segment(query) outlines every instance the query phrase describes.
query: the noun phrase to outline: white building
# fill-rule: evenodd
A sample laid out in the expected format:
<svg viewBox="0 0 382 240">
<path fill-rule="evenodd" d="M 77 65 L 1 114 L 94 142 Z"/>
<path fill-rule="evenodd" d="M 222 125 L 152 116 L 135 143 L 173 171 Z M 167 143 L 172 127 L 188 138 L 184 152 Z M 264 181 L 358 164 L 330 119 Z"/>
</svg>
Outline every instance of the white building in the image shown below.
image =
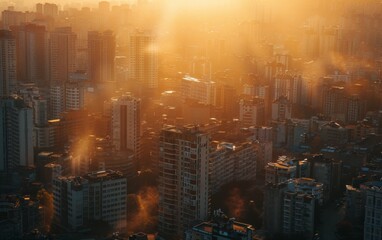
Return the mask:
<svg viewBox="0 0 382 240">
<path fill-rule="evenodd" d="M 215 105 L 216 101 L 216 86 L 215 82 L 211 81 L 204 81 L 187 75 L 182 78 L 181 85 L 181 93 L 184 100 L 189 99 L 199 102 L 204 104 Z"/>
<path fill-rule="evenodd" d="M 80 82 L 68 82 L 67 84 L 66 82 L 65 93 L 65 106 L 66 110 L 80 110 L 84 108 L 84 88 L 81 84 Z"/>
</svg>

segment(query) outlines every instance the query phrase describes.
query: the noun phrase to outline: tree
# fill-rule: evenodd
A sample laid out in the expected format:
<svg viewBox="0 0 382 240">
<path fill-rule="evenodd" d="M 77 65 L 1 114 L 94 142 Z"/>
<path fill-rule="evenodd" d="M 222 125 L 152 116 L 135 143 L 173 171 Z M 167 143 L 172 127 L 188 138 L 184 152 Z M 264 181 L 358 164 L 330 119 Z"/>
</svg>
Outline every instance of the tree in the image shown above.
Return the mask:
<svg viewBox="0 0 382 240">
<path fill-rule="evenodd" d="M 53 199 L 52 194 L 48 192 L 44 189 L 40 189 L 37 194 L 37 198 L 39 201 L 44 210 L 44 227 L 43 231 L 47 233 L 50 232 L 50 229 L 53 217 Z"/>
</svg>

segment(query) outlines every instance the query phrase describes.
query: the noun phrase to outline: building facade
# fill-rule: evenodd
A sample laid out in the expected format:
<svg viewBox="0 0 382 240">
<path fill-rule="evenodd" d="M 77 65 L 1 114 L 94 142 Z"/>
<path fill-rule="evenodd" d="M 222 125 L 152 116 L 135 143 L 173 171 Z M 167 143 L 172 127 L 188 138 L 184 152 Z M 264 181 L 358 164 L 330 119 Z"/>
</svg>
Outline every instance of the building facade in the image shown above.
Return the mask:
<svg viewBox="0 0 382 240">
<path fill-rule="evenodd" d="M 114 33 L 111 31 L 106 31 L 101 33 L 96 31 L 89 31 L 88 34 L 88 72 L 89 78 L 92 82 L 97 83 L 103 82 L 114 81 L 115 71 L 115 54 L 116 42 Z"/>
<path fill-rule="evenodd" d="M 141 100 L 132 96 L 128 93 L 125 95 L 111 99 L 112 123 L 111 133 L 113 145 L 117 151 L 125 151 L 130 150 L 135 154 L 135 158 L 138 159 L 140 158 L 141 150 L 141 126 L 140 128 L 141 120 Z"/>
<path fill-rule="evenodd" d="M 92 172 L 80 177 L 71 176 L 67 177 L 59 177 L 53 180 L 53 220 L 56 225 L 64 229 L 75 231 L 87 226 L 96 220 L 101 220 L 106 222 L 114 229 L 125 229 L 127 212 L 126 208 L 127 184 L 127 180 L 121 173 L 110 170 L 104 171 Z"/>
<path fill-rule="evenodd" d="M 15 39 L 12 35 L 11 31 L 7 30 L 0 30 L 0 75 L 2 80 L 0 86 L 0 96 L 8 96 L 14 89 L 16 85 L 17 74 L 16 69 L 16 43 Z"/>
<path fill-rule="evenodd" d="M 167 239 L 177 239 L 182 238 L 184 231 L 192 226 L 192 223 L 196 220 L 206 220 L 209 209 L 209 180 L 208 176 L 209 172 L 209 136 L 199 130 L 194 126 L 186 126 L 182 128 L 177 128 L 172 126 L 168 126 L 162 129 L 160 136 L 159 178 L 159 222 L 158 224 L 159 234 Z"/>
</svg>

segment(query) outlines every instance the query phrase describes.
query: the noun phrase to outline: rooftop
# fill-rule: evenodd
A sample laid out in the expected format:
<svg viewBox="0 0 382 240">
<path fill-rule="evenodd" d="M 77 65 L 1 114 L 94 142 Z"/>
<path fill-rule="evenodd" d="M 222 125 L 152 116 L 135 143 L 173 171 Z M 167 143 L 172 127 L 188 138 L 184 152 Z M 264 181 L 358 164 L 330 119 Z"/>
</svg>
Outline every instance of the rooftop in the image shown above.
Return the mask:
<svg viewBox="0 0 382 240">
<path fill-rule="evenodd" d="M 111 180 L 117 179 L 124 178 L 123 174 L 121 172 L 110 170 L 104 170 L 106 171 L 102 171 L 92 172 L 85 175 L 84 178 L 90 181 L 96 182 L 100 181 Z"/>
</svg>

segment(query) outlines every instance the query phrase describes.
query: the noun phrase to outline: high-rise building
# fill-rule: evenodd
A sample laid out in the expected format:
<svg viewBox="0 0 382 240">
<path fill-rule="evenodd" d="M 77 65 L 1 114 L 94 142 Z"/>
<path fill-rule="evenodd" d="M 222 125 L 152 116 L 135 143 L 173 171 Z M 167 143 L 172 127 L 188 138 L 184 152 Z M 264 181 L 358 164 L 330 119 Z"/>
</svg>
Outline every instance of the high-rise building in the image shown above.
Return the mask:
<svg viewBox="0 0 382 240">
<path fill-rule="evenodd" d="M 261 127 L 255 127 L 250 129 L 254 132 L 253 140 L 256 140 L 262 142 L 271 142 L 273 138 L 272 134 L 272 132 L 273 134 L 272 127 L 259 126 Z"/>
<path fill-rule="evenodd" d="M 182 238 L 184 231 L 192 226 L 191 224 L 196 220 L 206 220 L 209 209 L 209 160 L 209 135 L 198 130 L 196 126 L 186 126 L 182 128 L 177 128 L 172 126 L 168 126 L 162 129 L 160 136 L 159 178 L 159 194 L 160 198 L 159 205 L 159 234 L 167 239 L 177 239 Z"/>
<path fill-rule="evenodd" d="M 258 147 L 257 168 L 257 172 L 260 172 L 264 171 L 265 167 L 268 163 L 272 161 L 273 156 L 273 132 L 272 127 L 256 127 L 251 129 L 252 130 L 254 134 L 253 136 L 253 140 L 257 142 Z"/>
<path fill-rule="evenodd" d="M 292 178 L 298 177 L 297 176 L 297 169 L 295 161 L 295 159 L 292 159 L 285 156 L 280 156 L 277 162 L 269 162 L 265 167 L 265 180 L 267 183 L 278 184 L 286 181 Z"/>
<path fill-rule="evenodd" d="M 338 160 L 326 158 L 321 154 L 317 154 L 306 157 L 310 166 L 310 177 L 323 184 L 324 198 L 325 203 L 332 198 L 340 189 L 341 177 L 341 170 L 342 162 Z"/>
<path fill-rule="evenodd" d="M 330 117 L 333 121 L 340 120 L 345 121 L 346 110 L 345 91 L 344 87 L 336 86 L 332 86 L 325 90 L 324 89 L 322 99 L 323 97 L 323 114 L 328 117 Z"/>
<path fill-rule="evenodd" d="M 154 34 L 150 32 L 139 31 L 137 30 L 130 35 L 129 42 L 129 71 L 130 79 L 140 86 L 140 92 L 153 90 L 158 88 L 158 55 L 156 47 L 156 38 Z"/>
<path fill-rule="evenodd" d="M 308 81 L 302 76 L 298 74 L 283 73 L 275 75 L 274 84 L 274 90 L 273 99 L 277 99 L 282 96 L 286 96 L 289 101 L 294 104 L 303 105 L 308 105 L 309 101 L 309 96 L 307 86 Z"/>
<path fill-rule="evenodd" d="M 84 86 L 79 82 L 67 82 L 65 86 L 65 109 L 68 110 L 82 110 L 84 107 Z"/>
<path fill-rule="evenodd" d="M 0 141 L 0 170 L 10 170 L 18 166 L 33 166 L 33 112 L 31 108 L 26 106 L 22 99 L 17 97 L 10 97 L 8 98 L 4 98 L 0 100 L 0 132 L 1 136 Z"/>
<path fill-rule="evenodd" d="M 43 4 L 41 3 L 36 3 L 35 7 L 36 9 L 36 14 L 41 17 L 43 14 Z"/>
<path fill-rule="evenodd" d="M 368 188 L 366 191 L 365 220 L 364 221 L 364 240 L 369 240 L 382 239 L 382 185 L 381 181 L 375 182 L 368 183 Z"/>
<path fill-rule="evenodd" d="M 9 27 L 18 25 L 22 23 L 27 22 L 26 15 L 26 13 L 20 11 L 16 11 L 8 9 L 9 10 L 6 10 L 2 11 L 2 29 L 9 29 Z"/>
<path fill-rule="evenodd" d="M 48 115 L 47 117 L 48 111 L 48 100 L 41 97 L 34 97 L 32 101 L 33 101 L 33 111 L 34 121 L 34 125 L 39 127 L 46 126 L 48 122 Z"/>
<path fill-rule="evenodd" d="M 75 71 L 76 49 L 76 34 L 72 32 L 71 27 L 61 27 L 56 29 L 50 33 L 50 81 L 53 83 L 63 83 L 69 80 L 69 73 L 73 72 Z"/>
<path fill-rule="evenodd" d="M 54 84 L 49 88 L 50 93 L 49 106 L 49 119 L 58 119 L 62 117 L 62 114 L 65 110 L 65 89 L 64 84 Z"/>
<path fill-rule="evenodd" d="M 62 228 L 70 230 L 77 230 L 92 221 L 97 220 L 101 220 L 106 222 L 114 229 L 126 229 L 126 210 L 127 180 L 121 173 L 109 170 L 103 171 L 93 172 L 80 177 L 71 176 L 67 177 L 59 177 L 53 180 L 53 220 L 55 224 Z"/>
<path fill-rule="evenodd" d="M 215 105 L 216 103 L 216 83 L 212 81 L 206 80 L 208 81 L 201 80 L 187 75 L 182 78 L 181 85 L 181 90 L 182 98 L 185 100 L 189 99 L 205 104 L 211 105 Z"/>
<path fill-rule="evenodd" d="M 112 116 L 112 128 L 111 132 L 112 140 L 114 146 L 117 151 L 125 151 L 129 150 L 133 152 L 137 161 L 139 160 L 141 152 L 141 146 L 140 142 L 141 134 L 140 120 L 141 114 L 141 103 L 140 99 L 133 97 L 129 94 L 124 95 L 116 98 L 111 98 Z M 136 161 L 136 166 L 138 163 Z"/>
<path fill-rule="evenodd" d="M 252 98 L 250 99 L 241 99 L 240 102 L 240 113 L 239 118 L 242 123 L 246 125 L 258 126 L 262 126 L 265 122 L 265 104 L 263 99 L 261 98 Z"/>
<path fill-rule="evenodd" d="M 346 109 L 347 113 L 346 118 L 347 122 L 349 122 L 353 123 L 361 120 L 365 117 L 366 111 L 366 101 L 364 98 L 363 100 L 361 96 L 355 94 L 348 97 L 346 103 Z"/>
<path fill-rule="evenodd" d="M 114 33 L 111 31 L 105 31 L 102 33 L 95 31 L 89 31 L 88 34 L 88 69 L 89 79 L 93 82 L 98 83 L 103 82 L 114 81 L 115 65 L 115 54 L 116 42 Z"/>
<path fill-rule="evenodd" d="M 315 212 L 316 206 L 321 205 L 323 197 L 323 184 L 309 178 L 299 178 L 297 179 L 293 179 L 280 183 L 269 183 L 265 186 L 264 197 L 264 229 L 272 235 L 276 235 L 281 234 L 287 237 L 302 237 L 305 239 L 312 239 L 314 231 Z"/>
<path fill-rule="evenodd" d="M 127 195 L 127 181 L 125 176 L 118 172 L 110 170 L 102 171 L 89 173 L 83 176 L 89 183 L 88 206 L 89 207 L 88 212 L 89 219 L 103 220 L 110 224 L 115 229 L 126 229 L 126 221 L 127 211 L 126 207 Z"/>
<path fill-rule="evenodd" d="M 38 86 L 45 87 L 48 85 L 49 75 L 49 52 L 48 35 L 46 31 L 44 26 L 37 25 L 33 24 L 25 24 L 27 25 L 13 26 L 11 28 L 12 32 L 15 37 L 16 41 L 16 50 L 17 58 L 16 56 L 17 66 L 17 80 L 20 82 L 33 82 Z"/>
<path fill-rule="evenodd" d="M 43 12 L 45 16 L 53 17 L 53 18 L 58 16 L 58 6 L 56 4 L 52 3 L 45 3 L 43 6 Z"/>
<path fill-rule="evenodd" d="M 84 218 L 88 216 L 88 203 L 84 199 L 88 199 L 89 189 L 89 185 L 87 180 L 81 177 L 59 177 L 53 180 L 53 223 L 63 228 L 74 230 L 78 229 L 85 224 Z M 102 192 L 99 193 L 101 196 Z"/>
<path fill-rule="evenodd" d="M 222 142 L 219 143 L 215 141 L 211 145 L 210 155 L 209 159 L 210 163 L 210 188 L 211 194 L 218 192 L 223 185 L 236 181 L 248 181 L 256 179 L 256 172 L 258 153 L 258 147 L 256 143 L 248 142 L 249 141 L 232 143 Z"/>
<path fill-rule="evenodd" d="M 349 132 L 347 128 L 344 127 L 340 124 L 336 122 L 332 121 L 322 125 L 319 132 L 321 138 L 325 143 L 330 144 L 343 144 L 347 142 L 348 142 L 348 136 Z"/>
<path fill-rule="evenodd" d="M 317 205 L 321 202 L 322 204 L 323 192 L 323 184 L 315 182 L 313 179 L 305 178 L 301 178 L 288 181 L 288 189 L 284 192 L 283 207 L 283 234 L 287 236 L 302 236 L 306 239 L 312 239 L 314 233 L 315 213 L 315 209 Z"/>
<path fill-rule="evenodd" d="M 0 85 L 0 96 L 8 96 L 12 91 L 16 85 L 16 43 L 14 38 L 12 35 L 11 31 L 7 30 L 0 30 L 0 78 L 2 79 Z"/>
<path fill-rule="evenodd" d="M 272 102 L 272 120 L 277 121 L 284 121 L 291 118 L 292 112 L 292 106 L 290 102 L 287 98 L 286 96 L 280 96 L 279 98 Z"/>
<path fill-rule="evenodd" d="M 264 205 L 263 228 L 269 233 L 277 235 L 282 233 L 283 213 L 283 203 L 284 193 L 287 188 L 287 182 L 278 183 L 277 184 L 269 183 L 266 184 L 264 190 Z"/>
<path fill-rule="evenodd" d="M 216 93 L 215 97 L 216 101 L 216 108 L 221 109 L 221 115 L 223 119 L 233 119 L 235 115 L 236 117 L 237 115 L 237 100 L 236 89 L 233 87 L 229 85 L 223 84 L 218 84 L 216 87 Z"/>
</svg>

